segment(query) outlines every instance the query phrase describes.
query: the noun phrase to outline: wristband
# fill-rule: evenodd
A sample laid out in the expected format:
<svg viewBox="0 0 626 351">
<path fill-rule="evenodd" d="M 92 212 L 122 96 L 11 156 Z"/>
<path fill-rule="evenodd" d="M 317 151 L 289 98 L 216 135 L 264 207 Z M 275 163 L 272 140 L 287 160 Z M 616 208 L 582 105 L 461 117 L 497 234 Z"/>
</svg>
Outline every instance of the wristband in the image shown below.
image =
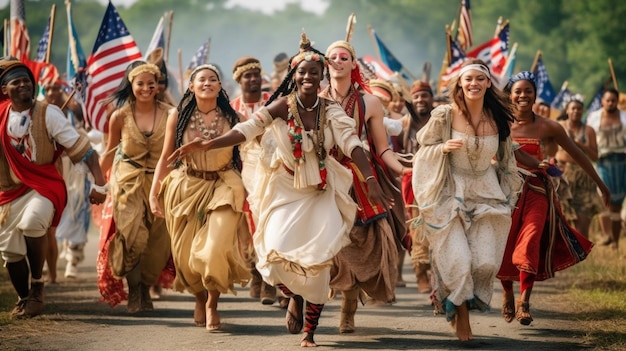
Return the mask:
<svg viewBox="0 0 626 351">
<path fill-rule="evenodd" d="M 91 184 L 91 189 L 100 194 L 107 194 L 109 190 L 110 186 L 109 183 L 104 184 L 106 185 L 100 186 L 99 186 L 94 183 Z"/>
</svg>

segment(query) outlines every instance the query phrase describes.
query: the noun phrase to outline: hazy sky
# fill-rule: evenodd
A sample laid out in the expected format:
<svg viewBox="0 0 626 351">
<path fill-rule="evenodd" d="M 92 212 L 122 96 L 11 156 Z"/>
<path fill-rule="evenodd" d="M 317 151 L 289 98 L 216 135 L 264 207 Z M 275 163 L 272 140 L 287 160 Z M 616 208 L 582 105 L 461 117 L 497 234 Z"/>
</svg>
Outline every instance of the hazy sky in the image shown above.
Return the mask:
<svg viewBox="0 0 626 351">
<path fill-rule="evenodd" d="M 244 7 L 253 10 L 258 10 L 265 13 L 270 14 L 277 10 L 283 9 L 287 3 L 300 3 L 302 8 L 304 10 L 320 14 L 328 7 L 327 1 L 323 0 L 243 0 L 228 0 L 225 7 L 230 8 L 236 6 Z M 127 6 L 132 4 L 138 0 L 112 0 L 113 5 L 118 6 L 122 5 Z M 10 0 L 0 0 L 0 8 L 5 8 Z M 108 0 L 97 0 L 104 4 L 108 4 Z"/>
</svg>

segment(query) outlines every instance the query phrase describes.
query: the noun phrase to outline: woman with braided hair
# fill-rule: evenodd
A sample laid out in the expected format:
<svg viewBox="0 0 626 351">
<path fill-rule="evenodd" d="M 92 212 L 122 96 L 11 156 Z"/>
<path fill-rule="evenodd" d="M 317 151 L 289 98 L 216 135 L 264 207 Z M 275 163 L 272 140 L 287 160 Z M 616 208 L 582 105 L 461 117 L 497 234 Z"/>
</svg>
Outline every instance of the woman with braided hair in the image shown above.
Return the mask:
<svg viewBox="0 0 626 351">
<path fill-rule="evenodd" d="M 369 200 L 389 207 L 390 199 L 384 195 L 370 168 L 361 143 L 355 132 L 355 124 L 338 105 L 316 95 L 327 64 L 324 55 L 314 49 L 303 33 L 299 53 L 290 59 L 290 70 L 284 80 L 266 106 L 258 111 L 247 121 L 236 126 L 229 132 L 218 138 L 207 140 L 198 138 L 176 150 L 167 160 L 173 161 L 187 158 L 201 150 L 223 150 L 261 135 L 267 127 L 276 140 L 277 146 L 270 169 L 258 175 L 259 201 L 250 201 L 259 207 L 251 210 L 260 215 L 254 236 L 254 243 L 258 258 L 257 269 L 268 284 L 278 286 L 285 295 L 291 297 L 285 322 L 290 333 L 297 334 L 304 328 L 304 335 L 301 341 L 301 347 L 315 347 L 314 335 L 322 309 L 329 298 L 330 270 L 334 256 L 351 241 L 348 235 L 354 221 L 356 205 L 349 195 L 352 179 L 351 173 L 328 154 L 335 146 L 354 159 L 359 168 L 361 176 L 367 181 Z M 303 315 L 303 304 L 306 299 L 306 324 Z"/>
<path fill-rule="evenodd" d="M 213 331 L 221 329 L 221 321 L 217 309 L 219 294 L 231 292 L 235 295 L 234 284 L 246 285 L 250 277 L 238 246 L 237 231 L 240 224 L 245 196 L 245 190 L 238 170 L 240 162 L 237 147 L 231 147 L 194 153 L 181 158 L 175 149 L 193 140 L 210 141 L 229 131 L 239 120 L 239 116 L 232 108 L 222 84 L 218 69 L 212 65 L 201 65 L 191 72 L 189 86 L 177 108 L 168 117 L 164 145 L 155 173 L 150 194 L 150 207 L 156 216 L 165 217 L 167 228 L 170 234 L 172 253 L 176 270 L 175 290 L 180 291 L 186 290 L 195 295 L 194 320 L 197 326 L 205 326 L 207 330 Z M 169 160 L 174 158 L 178 161 L 172 164 Z"/>
</svg>

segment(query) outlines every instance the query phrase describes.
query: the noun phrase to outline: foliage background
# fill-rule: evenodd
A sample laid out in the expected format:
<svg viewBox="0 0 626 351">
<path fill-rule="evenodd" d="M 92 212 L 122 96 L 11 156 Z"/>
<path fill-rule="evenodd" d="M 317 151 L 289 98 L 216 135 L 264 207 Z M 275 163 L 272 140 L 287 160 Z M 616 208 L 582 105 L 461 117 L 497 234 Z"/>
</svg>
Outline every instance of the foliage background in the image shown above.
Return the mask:
<svg viewBox="0 0 626 351">
<path fill-rule="evenodd" d="M 219 65 L 228 78 L 234 61 L 240 56 L 249 55 L 258 57 L 269 74 L 272 70 L 272 58 L 281 51 L 291 55 L 296 52 L 302 28 L 322 52 L 333 41 L 345 38 L 346 21 L 350 13 L 356 12 L 357 22 L 352 42 L 359 56 L 376 53 L 366 27 L 370 24 L 393 53 L 411 71 L 419 77 L 423 64 L 428 61 L 433 65 L 431 78 L 436 81 L 445 50 L 444 26 L 458 20 L 460 0 L 308 0 L 328 3 L 326 11 L 321 15 L 303 11 L 298 4 L 290 4 L 282 11 L 267 15 L 238 7 L 226 9 L 227 0 L 140 0 L 127 7 L 112 1 L 142 51 L 146 49 L 159 19 L 166 11 L 173 10 L 174 16 L 168 60 L 171 69 L 178 71 L 179 63 L 184 69 L 197 48 L 210 37 L 211 41 L 210 61 Z M 516 71 L 529 69 L 538 50 L 542 50 L 544 62 L 556 91 L 566 79 L 572 91 L 583 94 L 590 100 L 600 85 L 609 75 L 608 59 L 612 58 L 618 82 L 626 87 L 626 28 L 619 20 L 626 17 L 626 3 L 612 0 L 527 0 L 523 1 L 472 0 L 474 47 L 493 36 L 499 15 L 511 22 L 510 43 L 518 42 Z M 31 56 L 35 55 L 37 43 L 43 32 L 52 4 L 56 4 L 56 18 L 51 61 L 64 73 L 66 65 L 67 27 L 64 2 L 60 0 L 25 0 L 26 20 L 31 39 Z M 72 5 L 73 19 L 86 55 L 90 54 L 106 7 L 95 0 L 73 0 Z M 9 5 L 0 11 L 2 18 L 9 19 Z M 183 59 L 180 63 L 176 52 L 181 49 Z"/>
</svg>

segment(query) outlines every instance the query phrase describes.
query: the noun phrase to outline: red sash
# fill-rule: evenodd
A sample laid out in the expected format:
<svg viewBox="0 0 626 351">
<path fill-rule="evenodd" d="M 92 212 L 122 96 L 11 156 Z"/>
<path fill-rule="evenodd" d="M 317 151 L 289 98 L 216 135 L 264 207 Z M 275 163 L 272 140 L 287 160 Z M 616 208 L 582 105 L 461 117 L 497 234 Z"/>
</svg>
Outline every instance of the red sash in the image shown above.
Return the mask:
<svg viewBox="0 0 626 351">
<path fill-rule="evenodd" d="M 353 196 L 358 205 L 358 209 L 356 221 L 355 225 L 366 225 L 374 221 L 387 216 L 387 210 L 382 206 L 376 203 L 371 202 L 367 197 L 368 189 L 367 183 L 356 165 L 348 156 L 344 156 L 340 162 L 352 171 L 353 177 Z M 348 116 L 354 117 L 354 107 L 358 103 L 357 135 L 361 136 L 365 123 L 365 105 L 363 100 L 359 93 L 355 90 L 356 99 L 351 98 L 346 108 Z M 377 175 L 372 163 L 380 161 L 375 152 L 371 152 L 371 156 L 370 167 L 373 175 Z M 374 145 L 370 141 L 370 149 Z"/>
<path fill-rule="evenodd" d="M 20 154 L 10 143 L 10 138 L 7 133 L 7 126 L 9 113 L 11 105 L 11 100 L 5 100 L 0 105 L 0 116 L 2 116 L 0 123 L 0 144 L 4 152 L 5 157 L 12 171 L 22 183 L 18 188 L 8 191 L 0 192 L 0 205 L 10 203 L 24 194 L 30 189 L 34 190 L 51 201 L 55 209 L 55 212 L 51 226 L 57 226 L 66 204 L 67 196 L 65 182 L 52 161 L 50 164 L 38 165 L 29 161 Z"/>
</svg>

